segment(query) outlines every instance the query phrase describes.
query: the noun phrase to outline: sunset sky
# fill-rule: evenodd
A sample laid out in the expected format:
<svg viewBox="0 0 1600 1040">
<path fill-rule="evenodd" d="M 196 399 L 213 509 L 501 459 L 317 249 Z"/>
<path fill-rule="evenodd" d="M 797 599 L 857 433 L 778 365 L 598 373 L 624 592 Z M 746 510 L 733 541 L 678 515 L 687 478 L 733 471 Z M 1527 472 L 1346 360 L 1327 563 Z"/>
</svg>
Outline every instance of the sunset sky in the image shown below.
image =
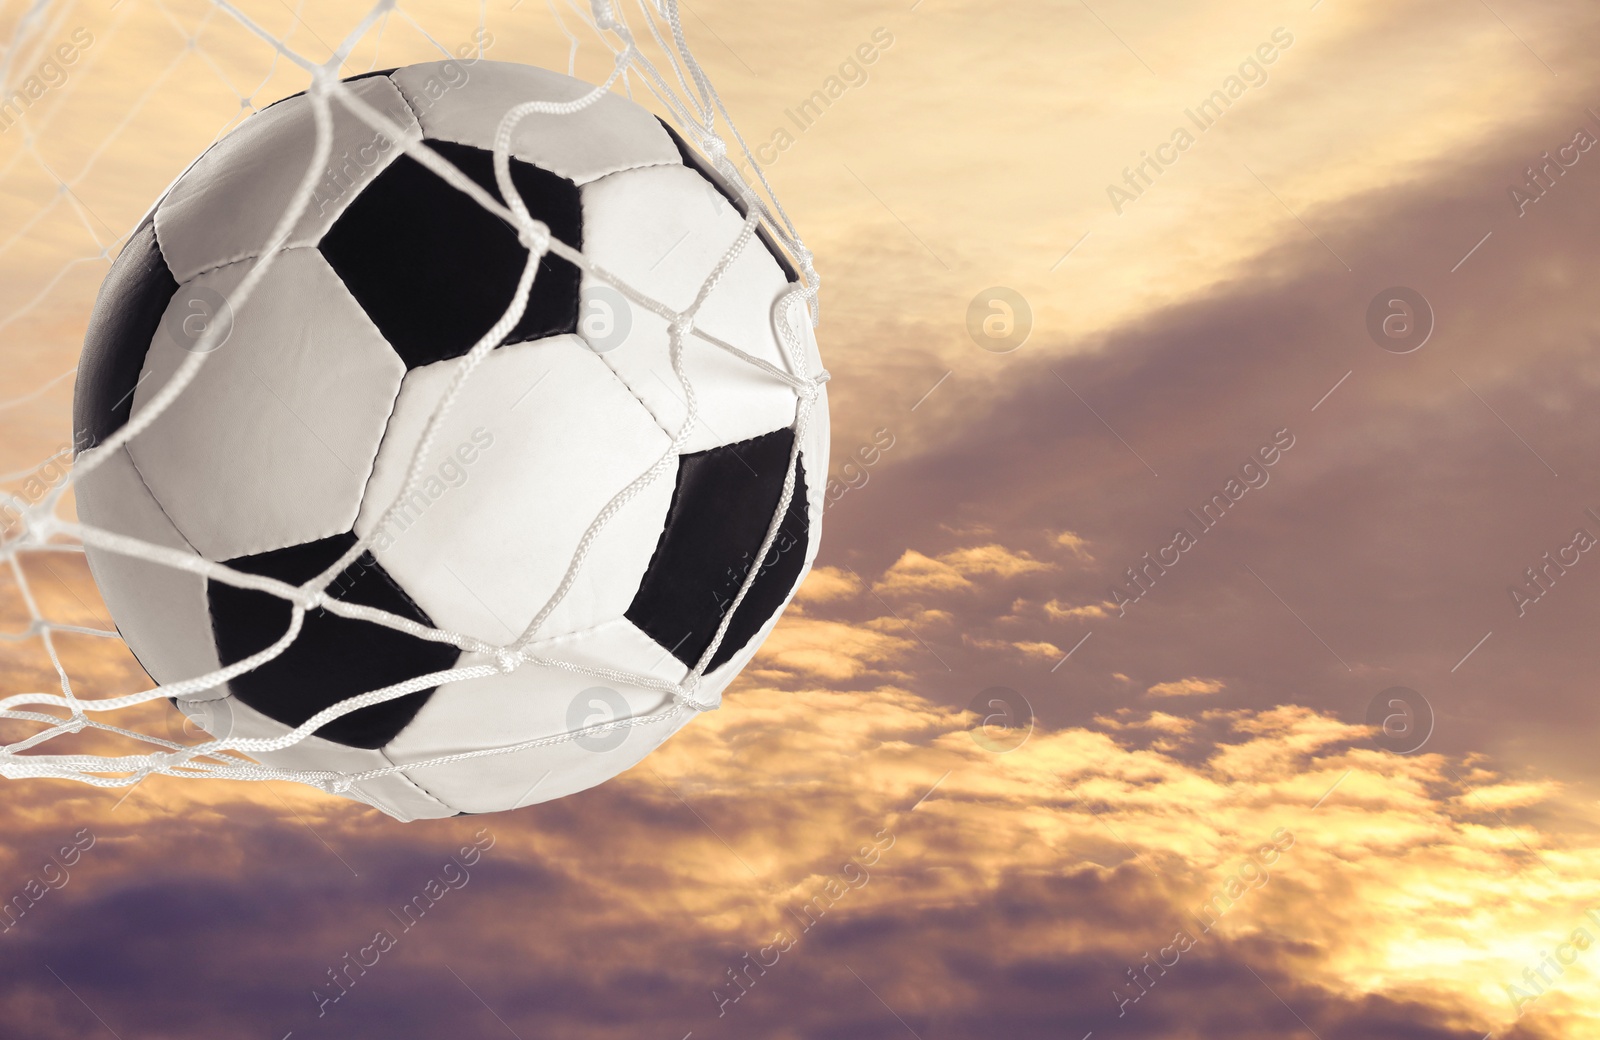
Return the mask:
<svg viewBox="0 0 1600 1040">
<path fill-rule="evenodd" d="M 1592 315 L 1600 253 L 1600 8 L 1583 0 L 1102 0 L 1044 3 L 693 0 L 683 28 L 810 249 L 822 278 L 819 342 L 830 372 L 834 475 L 852 488 L 828 509 L 817 569 L 725 701 L 629 772 L 595 790 L 510 813 L 406 824 L 305 786 L 149 779 L 129 793 L 46 779 L 0 785 L 0 898 L 45 890 L 0 940 L 0 1036 L 61 1040 L 624 1038 L 1443 1040 L 1600 1038 L 1600 638 L 1600 322 Z M 14 491 L 71 437 L 71 375 L 99 281 L 148 206 L 207 144 L 308 79 L 225 10 L 200 0 L 32 3 L 0 3 L 0 82 L 8 96 L 80 28 L 92 40 L 0 144 L 0 487 Z M 568 68 L 556 9 L 579 40 L 576 74 L 603 80 L 610 55 L 563 2 L 492 0 L 483 12 L 486 58 Z M 358 43 L 345 73 L 431 60 L 473 43 L 477 4 L 405 0 Z M 369 10 L 364 2 L 246 0 L 238 8 L 298 53 L 322 62 Z M 67 624 L 110 625 L 81 557 L 34 554 L 20 561 L 44 615 Z M 71 634 L 57 639 L 78 696 L 106 698 L 149 688 L 125 647 Z M 34 639 L 0 643 L 0 690 L 56 690 L 46 649 Z M 1395 298 L 1426 301 L 1427 339 L 1381 332 Z M 12 572 L 0 569 L 0 632 L 25 631 L 30 615 Z M 179 717 L 160 701 L 114 721 L 165 735 Z M 364 948 L 382 956 L 342 997 L 328 976 Z M 845 89 L 810 125 L 792 114 L 832 77 Z M 406 930 L 395 913 L 430 885 L 448 893 Z M 985 337 L 995 298 L 1010 301 L 1012 339 Z M 1414 740 L 1369 726 L 1407 702 Z"/>
</svg>

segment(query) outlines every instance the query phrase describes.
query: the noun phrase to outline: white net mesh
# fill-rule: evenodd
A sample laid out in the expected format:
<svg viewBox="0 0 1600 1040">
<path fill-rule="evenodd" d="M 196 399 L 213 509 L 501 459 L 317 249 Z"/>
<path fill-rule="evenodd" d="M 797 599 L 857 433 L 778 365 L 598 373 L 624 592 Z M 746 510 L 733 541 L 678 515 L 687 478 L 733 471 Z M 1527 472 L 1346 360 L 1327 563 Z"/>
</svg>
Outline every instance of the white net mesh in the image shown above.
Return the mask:
<svg viewBox="0 0 1600 1040">
<path fill-rule="evenodd" d="M 587 95 L 567 103 L 527 101 L 502 114 L 494 143 L 494 173 L 505 205 L 339 81 L 340 71 L 361 41 L 375 39 L 373 62 L 391 21 L 401 19 L 450 58 L 454 56 L 393 0 L 378 3 L 352 28 L 325 63 L 308 59 L 227 0 L 216 0 L 201 22 L 226 16 L 274 50 L 273 65 L 288 61 L 310 75 L 308 94 L 318 131 L 314 156 L 257 263 L 229 299 L 234 308 L 242 307 L 283 249 L 330 161 L 333 105 L 341 105 L 476 203 L 516 227 L 527 255 L 514 299 L 491 329 L 460 360 L 411 457 L 406 479 L 377 525 L 323 572 L 298 587 L 61 517 L 66 490 L 148 427 L 193 382 L 223 330 L 219 323 L 205 332 L 171 380 L 116 433 L 72 462 L 64 450 L 43 465 L 72 469 L 38 498 L 14 491 L 0 499 L 7 523 L 0 548 L 30 622 L 23 631 L 0 632 L 5 642 L 39 641 L 59 678 L 60 693 L 22 692 L 0 699 L 0 718 L 40 728 L 0 748 L 0 774 L 10 778 L 57 777 L 104 787 L 129 786 L 153 774 L 196 778 L 298 781 L 339 793 L 384 774 L 546 746 L 626 727 L 653 725 L 716 706 L 696 696 L 703 675 L 762 568 L 751 565 L 708 647 L 680 682 L 618 670 L 588 668 L 531 651 L 543 624 L 571 589 L 597 536 L 630 499 L 671 472 L 699 417 L 695 388 L 682 367 L 685 349 L 722 349 L 792 389 L 795 401 L 793 444 L 780 498 L 755 561 L 767 560 L 795 490 L 799 454 L 826 371 L 812 372 L 797 321 L 817 321 L 817 278 L 811 258 L 686 40 L 676 0 L 638 1 L 639 37 L 620 5 L 593 0 L 589 9 L 550 0 L 549 10 L 569 43 L 567 72 L 574 75 L 582 32 L 611 53 L 610 75 Z M 491 644 L 463 633 L 429 627 L 393 613 L 332 598 L 327 589 L 373 543 L 420 484 L 438 430 L 474 371 L 523 316 L 542 258 L 552 252 L 669 323 L 670 361 L 688 412 L 670 447 L 594 515 L 558 585 L 521 634 L 506 644 Z M 531 216 L 510 176 L 512 131 L 529 114 L 564 115 L 582 110 L 615 89 L 648 92 L 743 198 L 749 210 L 742 228 L 686 309 L 670 308 L 602 269 Z M 37 600 L 22 560 L 32 554 L 83 553 L 85 546 L 202 574 L 207 580 L 278 596 L 292 607 L 288 627 L 271 647 L 216 671 L 118 697 L 89 699 L 77 696 L 54 637 L 62 633 L 118 640 L 114 630 L 52 621 Z M 660 691 L 671 698 L 661 710 L 519 743 L 353 773 L 271 767 L 245 757 L 289 748 L 339 716 L 446 683 L 514 671 L 530 663 Z M 190 745 L 112 725 L 95 718 L 166 698 L 183 698 L 208 691 L 279 656 L 298 637 L 308 611 L 317 609 L 493 657 L 494 662 L 420 675 L 342 700 L 276 739 L 217 738 Z M 797 261 L 802 276 L 774 309 L 785 365 L 780 368 L 697 327 L 695 317 L 732 262 L 749 246 L 759 227 L 764 227 Z M 18 18 L 0 66 L 0 84 L 11 86 L 68 24 L 68 10 L 52 12 L 41 1 Z M 51 754 L 34 750 L 55 738 L 92 730 L 156 746 L 139 754 Z M 107 261 L 116 246 L 59 179 L 101 252 L 68 264 Z M 751 186 L 728 156 L 727 132 L 760 183 Z M 1 329 L 36 307 L 65 271 L 1 323 Z M 41 125 L 29 127 L 25 144 L 0 175 L 30 153 Z M 47 391 L 48 383 L 0 403 L 0 408 L 15 407 Z M 10 481 L 39 473 L 43 466 L 4 476 Z M 26 224 L 0 248 L 5 251 L 29 230 Z M 478 50 L 485 38 L 480 7 Z"/>
</svg>

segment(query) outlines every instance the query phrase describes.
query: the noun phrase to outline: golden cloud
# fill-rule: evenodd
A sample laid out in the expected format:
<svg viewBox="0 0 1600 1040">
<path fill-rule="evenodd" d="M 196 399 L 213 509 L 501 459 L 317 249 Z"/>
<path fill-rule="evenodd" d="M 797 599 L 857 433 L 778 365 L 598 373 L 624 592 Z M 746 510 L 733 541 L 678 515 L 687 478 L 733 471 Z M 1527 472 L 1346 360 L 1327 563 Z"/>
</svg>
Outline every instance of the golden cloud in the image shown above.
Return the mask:
<svg viewBox="0 0 1600 1040">
<path fill-rule="evenodd" d="M 871 627 L 795 615 L 776 627 L 753 661 L 753 667 L 781 670 L 822 679 L 841 680 L 853 679 L 872 669 L 894 661 L 916 646 L 910 639 Z"/>
<path fill-rule="evenodd" d="M 972 578 L 981 576 L 1005 579 L 1053 569 L 1054 565 L 1023 552 L 1013 551 L 997 543 L 957 549 L 932 558 L 913 549 L 906 550 L 875 584 L 874 590 L 885 595 L 911 595 L 961 591 L 975 587 Z"/>
<path fill-rule="evenodd" d="M 1195 720 L 1158 711 L 1149 712 L 1141 718 L 1134 718 L 1134 710 L 1127 708 L 1118 709 L 1112 716 L 1097 716 L 1094 720 L 1096 724 L 1113 731 L 1146 729 L 1158 732 L 1177 735 L 1185 734 L 1193 730 L 1197 724 Z"/>
<path fill-rule="evenodd" d="M 1046 641 L 1010 641 L 969 635 L 963 635 L 963 641 L 968 645 L 978 649 L 1007 653 L 1017 653 L 1027 658 L 1051 661 L 1058 660 L 1064 652 L 1054 644 Z"/>
<path fill-rule="evenodd" d="M 1058 599 L 1052 599 L 1044 604 L 1044 610 L 1051 619 L 1057 620 L 1107 617 L 1107 608 L 1116 606 L 1108 601 L 1074 606 L 1069 606 Z"/>
<path fill-rule="evenodd" d="M 1153 696 L 1164 697 L 1204 695 L 1219 692 L 1224 688 L 1224 683 L 1220 680 L 1189 677 L 1183 679 L 1159 683 L 1149 687 L 1145 693 Z"/>
<path fill-rule="evenodd" d="M 1088 552 L 1088 541 L 1073 531 L 1062 531 L 1055 536 L 1054 543 L 1063 547 L 1085 560 L 1093 560 L 1093 556 Z"/>
<path fill-rule="evenodd" d="M 885 573 L 874 586 L 874 591 L 884 595 L 904 595 L 959 591 L 971 588 L 972 584 L 960 571 L 947 562 L 927 556 L 909 548 Z"/>
<path fill-rule="evenodd" d="M 831 603 L 850 598 L 860 593 L 861 585 L 850 573 L 841 568 L 823 565 L 814 567 L 795 594 L 795 601 L 805 604 Z"/>
</svg>

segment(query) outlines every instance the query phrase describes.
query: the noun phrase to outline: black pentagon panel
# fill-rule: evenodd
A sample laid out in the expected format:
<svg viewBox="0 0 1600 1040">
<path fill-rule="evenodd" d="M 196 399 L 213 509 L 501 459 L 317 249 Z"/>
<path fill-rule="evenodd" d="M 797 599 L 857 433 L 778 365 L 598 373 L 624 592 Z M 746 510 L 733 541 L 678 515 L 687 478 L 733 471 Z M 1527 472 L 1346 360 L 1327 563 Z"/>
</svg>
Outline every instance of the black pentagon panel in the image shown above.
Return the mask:
<svg viewBox="0 0 1600 1040">
<path fill-rule="evenodd" d="M 500 318 L 512 300 L 527 255 L 512 227 L 407 155 L 401 155 L 358 195 L 325 236 L 319 249 L 410 369 L 462 355 Z M 577 330 L 580 271 L 567 261 L 549 253 L 542 260 L 524 316 L 503 342 L 516 343 Z M 534 217 L 546 223 L 555 237 L 576 249 L 582 247 L 580 194 L 574 182 L 519 160 L 511 159 L 512 179 Z M 495 197 L 500 198 L 493 176 L 492 151 L 431 139 L 425 143 Z"/>
<path fill-rule="evenodd" d="M 745 200 L 719 172 L 669 124 L 657 117 L 662 126 L 674 141 L 684 165 L 698 172 L 718 190 L 733 206 L 742 218 L 748 217 L 749 208 Z M 786 280 L 792 283 L 800 280 L 798 272 L 786 252 L 782 249 L 764 226 L 758 225 L 755 233 L 784 273 Z"/>
<path fill-rule="evenodd" d="M 461 651 L 450 645 L 425 641 L 380 625 L 340 617 L 321 609 L 307 612 L 301 633 L 279 657 L 230 681 L 230 691 L 242 702 L 285 725 L 298 726 L 317 713 L 349 697 L 455 665 Z M 289 603 L 267 593 L 208 581 L 208 595 L 214 635 L 222 663 L 231 664 L 261 651 L 283 636 L 291 619 Z M 414 717 L 433 691 L 428 689 L 349 713 L 315 731 L 320 737 L 356 748 L 379 748 L 394 738 Z M 431 627 L 432 622 L 369 553 L 363 553 L 328 589 L 337 600 L 383 609 Z M 233 568 L 299 585 L 320 573 L 355 543 L 354 535 L 347 534 L 228 561 Z"/>
<path fill-rule="evenodd" d="M 156 238 L 153 219 L 147 219 L 132 234 L 101 286 L 88 326 L 76 376 L 73 411 L 75 452 L 97 445 L 127 423 L 143 365 L 166 308 L 179 287 L 165 261 Z"/>
<path fill-rule="evenodd" d="M 661 539 L 625 617 L 691 668 L 710 644 L 721 619 L 741 587 L 779 503 L 794 439 L 793 430 L 782 429 L 741 442 L 681 456 L 675 490 Z M 778 535 L 707 670 L 720 666 L 740 651 L 781 607 L 802 572 L 809 536 L 804 460 L 797 461 L 795 488 Z"/>
</svg>

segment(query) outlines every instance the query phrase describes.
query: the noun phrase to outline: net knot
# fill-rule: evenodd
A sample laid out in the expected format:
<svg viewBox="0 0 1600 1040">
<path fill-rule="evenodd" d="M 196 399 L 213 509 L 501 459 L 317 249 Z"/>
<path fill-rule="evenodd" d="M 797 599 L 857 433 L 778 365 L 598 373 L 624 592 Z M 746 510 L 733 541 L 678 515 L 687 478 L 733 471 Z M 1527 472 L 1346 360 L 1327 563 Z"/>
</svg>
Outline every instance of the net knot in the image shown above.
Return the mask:
<svg viewBox="0 0 1600 1040">
<path fill-rule="evenodd" d="M 518 238 L 520 243 L 531 252 L 541 257 L 549 251 L 551 242 L 551 236 L 549 226 L 542 221 L 532 220 L 530 224 L 519 231 Z"/>
<path fill-rule="evenodd" d="M 717 165 L 727 154 L 727 147 L 725 142 L 718 136 L 714 134 L 708 134 L 704 143 L 704 151 L 713 165 Z"/>
<path fill-rule="evenodd" d="M 686 707 L 697 713 L 715 710 L 718 705 L 701 702 L 695 695 L 699 688 L 702 678 L 700 674 L 692 674 L 679 684 L 673 694 L 675 702 L 682 707 Z"/>
<path fill-rule="evenodd" d="M 56 516 L 47 512 L 38 512 L 34 509 L 30 509 L 23 514 L 22 520 L 24 532 L 35 541 L 41 543 L 47 541 L 57 533 L 60 521 Z"/>
<path fill-rule="evenodd" d="M 521 654 L 502 648 L 495 651 L 496 665 L 503 674 L 509 674 L 515 671 L 521 662 Z"/>
</svg>

